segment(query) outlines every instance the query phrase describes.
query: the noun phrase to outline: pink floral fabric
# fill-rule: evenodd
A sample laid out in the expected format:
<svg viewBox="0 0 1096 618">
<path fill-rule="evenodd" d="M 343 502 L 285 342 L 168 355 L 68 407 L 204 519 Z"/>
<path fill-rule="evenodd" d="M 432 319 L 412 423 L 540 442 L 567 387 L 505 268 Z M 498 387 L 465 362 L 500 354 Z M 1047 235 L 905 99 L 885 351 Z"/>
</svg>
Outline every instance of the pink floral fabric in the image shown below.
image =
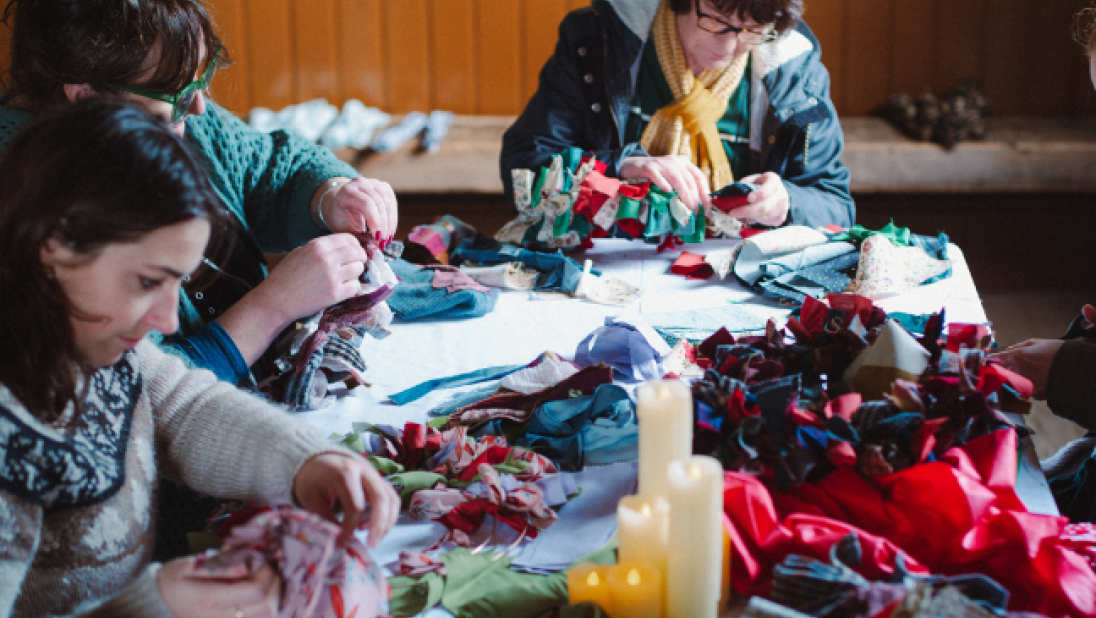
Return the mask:
<svg viewBox="0 0 1096 618">
<path fill-rule="evenodd" d="M 261 513 L 246 523 L 233 528 L 221 549 L 201 557 L 198 566 L 211 574 L 224 573 L 255 572 L 265 563 L 271 564 L 283 578 L 283 593 L 278 618 L 374 618 L 387 612 L 389 587 L 380 569 L 373 561 L 366 547 L 354 537 L 341 547 L 335 543 L 340 531 L 338 526 L 302 509 L 283 508 Z"/>
</svg>

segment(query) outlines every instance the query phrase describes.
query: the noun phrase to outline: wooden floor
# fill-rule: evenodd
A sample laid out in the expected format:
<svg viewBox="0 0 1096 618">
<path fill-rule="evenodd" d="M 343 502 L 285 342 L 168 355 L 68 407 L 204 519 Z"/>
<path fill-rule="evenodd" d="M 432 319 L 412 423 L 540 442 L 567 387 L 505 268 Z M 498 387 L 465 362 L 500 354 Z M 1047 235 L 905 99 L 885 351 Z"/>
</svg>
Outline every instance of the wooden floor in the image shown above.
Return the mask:
<svg viewBox="0 0 1096 618">
<path fill-rule="evenodd" d="M 878 229 L 889 221 L 920 234 L 946 233 L 963 251 L 981 295 L 988 318 L 993 324 L 999 346 L 1006 346 L 1033 337 L 1059 337 L 1085 302 L 1096 303 L 1096 194 L 1027 195 L 913 195 L 867 194 L 857 196 L 859 224 Z M 453 215 L 489 235 L 515 216 L 512 208 L 498 195 L 404 195 L 400 197 L 400 223 L 397 238 L 404 238 L 413 226 L 428 223 L 445 214 Z M 1040 457 L 1045 457 L 1082 432 L 1079 427 L 1052 415 L 1044 405 L 1038 404 L 1029 421 Z"/>
</svg>

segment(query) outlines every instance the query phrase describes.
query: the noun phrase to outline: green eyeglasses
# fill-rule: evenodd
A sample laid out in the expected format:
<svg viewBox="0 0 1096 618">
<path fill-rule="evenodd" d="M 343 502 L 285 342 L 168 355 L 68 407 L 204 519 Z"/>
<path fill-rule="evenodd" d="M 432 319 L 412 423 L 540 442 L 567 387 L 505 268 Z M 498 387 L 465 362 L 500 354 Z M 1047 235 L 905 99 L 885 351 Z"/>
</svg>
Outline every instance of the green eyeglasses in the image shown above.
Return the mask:
<svg viewBox="0 0 1096 618">
<path fill-rule="evenodd" d="M 132 86 L 114 86 L 126 92 L 172 104 L 171 123 L 176 124 L 182 121 L 189 115 L 191 107 L 198 93 L 207 89 L 216 72 L 222 50 L 217 48 L 201 77 L 187 85 L 177 94 L 166 94 Z"/>
</svg>

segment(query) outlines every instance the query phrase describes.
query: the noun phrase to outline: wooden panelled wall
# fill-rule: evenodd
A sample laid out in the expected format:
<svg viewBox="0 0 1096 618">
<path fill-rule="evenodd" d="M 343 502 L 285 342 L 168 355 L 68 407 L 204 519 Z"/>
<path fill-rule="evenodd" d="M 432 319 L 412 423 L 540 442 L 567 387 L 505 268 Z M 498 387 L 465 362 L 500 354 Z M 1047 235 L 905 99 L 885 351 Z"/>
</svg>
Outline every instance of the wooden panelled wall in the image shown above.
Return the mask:
<svg viewBox="0 0 1096 618">
<path fill-rule="evenodd" d="M 558 22 L 567 11 L 588 4 L 590 0 L 207 0 L 236 64 L 219 75 L 214 87 L 215 98 L 240 114 L 258 105 L 276 109 L 320 96 L 338 104 L 352 97 L 394 113 L 445 108 L 462 114 L 517 115 L 535 88 L 539 70 L 555 45 Z M 893 92 L 949 92 L 962 78 L 975 77 L 998 115 L 1069 115 L 1089 112 L 1096 105 L 1083 55 L 1070 38 L 1071 15 L 1087 0 L 806 0 L 806 19 L 822 42 L 823 58 L 833 77 L 833 98 L 842 115 L 867 115 Z M 0 41 L 5 57 L 7 32 L 0 32 Z"/>
</svg>

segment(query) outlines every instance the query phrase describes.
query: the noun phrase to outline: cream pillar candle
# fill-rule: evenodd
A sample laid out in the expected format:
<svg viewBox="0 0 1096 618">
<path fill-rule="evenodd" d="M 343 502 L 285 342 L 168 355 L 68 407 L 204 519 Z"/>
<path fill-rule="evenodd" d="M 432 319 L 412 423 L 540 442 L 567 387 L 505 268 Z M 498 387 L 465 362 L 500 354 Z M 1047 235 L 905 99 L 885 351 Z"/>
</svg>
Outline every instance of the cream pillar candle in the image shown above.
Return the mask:
<svg viewBox="0 0 1096 618">
<path fill-rule="evenodd" d="M 685 459 L 692 454 L 693 420 L 693 406 L 691 390 L 685 383 L 675 380 L 649 381 L 636 389 L 639 433 L 638 455 L 639 463 L 638 474 L 639 494 L 668 498 L 667 466 L 672 461 Z"/>
<path fill-rule="evenodd" d="M 720 602 L 723 568 L 724 534 L 722 524 L 723 468 L 715 458 L 695 456 L 669 464 L 670 505 L 669 548 L 666 575 L 666 618 L 716 618 Z"/>
<path fill-rule="evenodd" d="M 608 566 L 591 563 L 583 563 L 572 568 L 567 572 L 569 604 L 573 605 L 587 601 L 595 602 L 608 614 L 613 614 L 608 577 L 609 570 Z"/>
<path fill-rule="evenodd" d="M 620 563 L 642 563 L 649 564 L 658 569 L 661 573 L 665 572 L 668 547 L 668 532 L 670 507 L 667 501 L 657 496 L 636 495 L 623 497 L 618 504 L 618 558 Z"/>
<path fill-rule="evenodd" d="M 626 562 L 622 561 L 609 569 L 609 585 L 611 596 L 612 609 L 611 614 L 613 618 L 663 618 L 663 574 L 656 568 L 646 563 Z"/>
</svg>

